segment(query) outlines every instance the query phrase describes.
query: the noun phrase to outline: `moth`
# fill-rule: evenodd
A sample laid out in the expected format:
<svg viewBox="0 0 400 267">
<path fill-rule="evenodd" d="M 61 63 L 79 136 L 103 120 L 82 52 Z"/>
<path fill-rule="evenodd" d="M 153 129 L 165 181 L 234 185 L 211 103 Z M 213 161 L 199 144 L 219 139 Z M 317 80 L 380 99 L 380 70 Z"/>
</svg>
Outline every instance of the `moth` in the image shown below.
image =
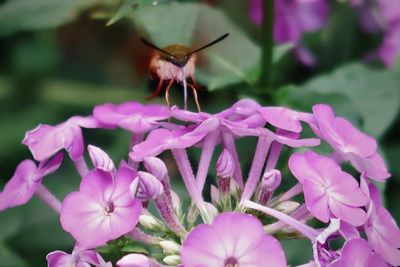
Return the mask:
<svg viewBox="0 0 400 267">
<path fill-rule="evenodd" d="M 170 90 L 175 81 L 183 85 L 184 91 L 184 109 L 187 110 L 187 88 L 189 87 L 192 91 L 197 108 L 200 113 L 201 110 L 197 93 L 198 87 L 194 78 L 196 58 L 196 53 L 209 47 L 225 39 L 230 34 L 225 32 L 225 34 L 211 42 L 197 49 L 193 50 L 189 47 L 177 44 L 173 44 L 163 48 L 160 48 L 142 37 L 141 40 L 144 44 L 156 50 L 157 51 L 152 57 L 150 61 L 149 68 L 151 74 L 154 79 L 158 80 L 157 88 L 152 95 L 147 98 L 151 99 L 157 96 L 163 88 L 164 82 L 168 82 L 166 89 L 165 98 L 169 109 L 170 105 Z"/>
</svg>

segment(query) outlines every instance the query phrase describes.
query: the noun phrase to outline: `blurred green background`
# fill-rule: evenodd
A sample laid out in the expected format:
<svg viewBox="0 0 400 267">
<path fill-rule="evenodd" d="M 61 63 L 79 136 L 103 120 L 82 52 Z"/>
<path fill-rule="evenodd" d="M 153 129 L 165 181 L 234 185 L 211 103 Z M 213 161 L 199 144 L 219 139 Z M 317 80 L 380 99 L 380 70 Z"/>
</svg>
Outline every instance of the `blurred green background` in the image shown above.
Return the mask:
<svg viewBox="0 0 400 267">
<path fill-rule="evenodd" d="M 400 222 L 400 165 L 398 159 L 400 152 L 399 126 L 400 88 L 400 63 L 391 69 L 386 69 L 378 63 L 365 63 L 362 58 L 366 53 L 379 44 L 381 36 L 366 36 L 360 28 L 355 12 L 345 3 L 332 2 L 329 20 L 326 26 L 319 31 L 304 36 L 303 40 L 318 60 L 315 67 L 305 67 L 289 52 L 291 45 L 281 45 L 274 48 L 273 80 L 274 92 L 263 92 L 256 84 L 260 71 L 260 43 L 265 33 L 250 21 L 245 0 L 172 1 L 164 0 L 153 6 L 154 1 L 124 0 L 7 0 L 0 3 L 0 188 L 8 181 L 20 161 L 31 157 L 29 151 L 21 143 L 25 132 L 41 123 L 56 124 L 75 114 L 89 115 L 95 105 L 107 102 L 118 103 L 129 100 L 143 101 L 157 86 L 150 78 L 148 71 L 150 50 L 140 42 L 140 36 L 144 36 L 160 46 L 176 43 L 197 47 L 227 32 L 232 34 L 225 41 L 201 53 L 196 72 L 197 81 L 206 89 L 199 93 L 203 110 L 209 112 L 221 110 L 240 98 L 251 97 L 266 105 L 284 105 L 300 110 L 310 111 L 313 103 L 331 103 L 338 115 L 347 117 L 369 134 L 379 139 L 381 151 L 386 159 L 393 176 L 383 188 L 387 206 L 396 219 Z M 0 267 L 45 266 L 45 254 L 55 250 L 71 251 L 74 242 L 60 227 L 57 215 L 35 198 L 26 205 L 0 213 Z M 129 135 L 123 131 L 89 130 L 85 132 L 86 142 L 99 146 L 112 155 L 116 162 L 127 157 Z M 77 188 L 79 177 L 67 158 L 60 171 L 45 179 L 45 184 L 61 199 L 69 192 Z M 291 263 L 303 263 L 312 252 L 303 250 L 304 241 L 284 242 Z M 173 102 L 182 105 L 182 90 L 178 85 L 172 92 Z M 124 18 L 106 27 L 108 19 L 115 14 Z M 162 96 L 154 101 L 164 103 Z M 241 153 L 250 153 L 243 149 Z"/>
</svg>

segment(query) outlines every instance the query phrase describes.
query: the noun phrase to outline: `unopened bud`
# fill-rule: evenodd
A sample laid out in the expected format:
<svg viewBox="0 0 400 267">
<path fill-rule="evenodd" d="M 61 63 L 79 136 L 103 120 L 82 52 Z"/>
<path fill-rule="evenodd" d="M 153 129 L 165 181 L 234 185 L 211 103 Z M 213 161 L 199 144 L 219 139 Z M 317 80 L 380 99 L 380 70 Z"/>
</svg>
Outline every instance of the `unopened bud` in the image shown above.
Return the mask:
<svg viewBox="0 0 400 267">
<path fill-rule="evenodd" d="M 155 231 L 160 231 L 165 229 L 165 227 L 162 222 L 150 215 L 146 215 L 144 214 L 139 216 L 139 223 L 144 227 L 150 230 Z"/>
<path fill-rule="evenodd" d="M 262 181 L 262 188 L 268 189 L 268 190 L 272 191 L 279 187 L 279 186 L 281 182 L 281 173 L 279 170 L 273 169 L 264 173 Z"/>
<path fill-rule="evenodd" d="M 149 173 L 138 171 L 138 177 L 134 180 L 138 179 L 138 186 L 136 194 L 136 197 L 142 200 L 144 200 L 157 199 L 163 192 L 163 186 L 159 180 L 153 175 Z M 132 182 L 135 183 L 135 181 Z"/>
<path fill-rule="evenodd" d="M 188 221 L 189 225 L 193 225 L 196 221 L 198 216 L 199 216 L 199 211 L 195 204 L 192 202 L 189 207 L 187 214 L 187 223 Z"/>
<path fill-rule="evenodd" d="M 218 214 L 218 209 L 213 205 L 211 203 L 205 202 L 206 208 L 208 212 L 208 214 L 210 214 L 214 219 Z"/>
<path fill-rule="evenodd" d="M 179 263 L 180 265 L 181 259 L 180 261 L 180 256 L 176 255 L 170 255 L 168 256 L 163 259 L 164 263 L 168 264 L 166 265 L 177 266 Z"/>
<path fill-rule="evenodd" d="M 218 159 L 216 165 L 217 176 L 221 178 L 232 178 L 235 170 L 235 163 L 233 158 L 230 152 L 226 149 L 224 149 Z"/>
<path fill-rule="evenodd" d="M 296 210 L 300 205 L 298 202 L 292 201 L 285 201 L 280 203 L 274 207 L 275 209 L 282 212 L 286 214 L 289 214 Z"/>
<path fill-rule="evenodd" d="M 212 185 L 211 184 L 210 190 L 211 200 L 214 205 L 217 205 L 219 203 L 220 199 L 219 191 L 218 190 L 216 186 Z"/>
<path fill-rule="evenodd" d="M 115 170 L 115 166 L 112 160 L 106 152 L 105 152 L 101 149 L 97 147 L 92 145 L 88 145 L 88 149 L 89 155 L 94 167 L 105 171 L 114 172 Z"/>
<path fill-rule="evenodd" d="M 164 254 L 169 254 L 173 255 L 175 254 L 179 254 L 181 246 L 177 243 L 173 241 L 168 240 L 164 240 L 159 242 L 160 247 L 163 249 Z"/>
<path fill-rule="evenodd" d="M 175 214 L 179 217 L 177 218 L 181 218 L 183 214 L 182 209 L 182 202 L 179 196 L 175 192 L 171 190 L 171 192 L 172 202 Z"/>
<path fill-rule="evenodd" d="M 151 157 L 145 157 L 143 162 L 145 167 L 147 171 L 153 175 L 158 179 L 161 181 L 165 179 L 166 178 L 168 173 L 167 168 L 164 162 L 160 159 L 159 158 L 150 156 Z"/>
</svg>

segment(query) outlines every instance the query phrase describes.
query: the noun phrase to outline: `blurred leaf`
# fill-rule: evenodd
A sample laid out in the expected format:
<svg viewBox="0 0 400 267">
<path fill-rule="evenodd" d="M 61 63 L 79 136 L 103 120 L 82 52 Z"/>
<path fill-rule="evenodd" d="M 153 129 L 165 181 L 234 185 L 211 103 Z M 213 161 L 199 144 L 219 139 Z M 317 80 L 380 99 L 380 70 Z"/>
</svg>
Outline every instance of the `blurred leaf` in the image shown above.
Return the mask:
<svg viewBox="0 0 400 267">
<path fill-rule="evenodd" d="M 331 74 L 320 76 L 299 87 L 287 87 L 278 93 L 278 101 L 285 103 L 293 103 L 295 107 L 299 102 L 310 111 L 313 104 L 320 103 L 324 103 L 331 104 L 335 109 L 338 115 L 351 114 L 357 114 L 361 120 L 361 124 L 363 131 L 376 137 L 380 137 L 388 128 L 393 122 L 399 110 L 400 104 L 400 66 L 391 70 L 375 70 L 359 64 L 351 64 L 339 68 Z"/>
<path fill-rule="evenodd" d="M 139 244 L 135 243 L 131 243 L 126 245 L 121 249 L 122 252 L 127 253 L 136 253 L 147 254 L 149 253 L 144 247 Z"/>
<path fill-rule="evenodd" d="M 91 6 L 92 5 L 100 2 L 97 0 L 36 0 L 32 1 L 22 0 L 9 0 L 0 6 L 0 35 L 4 35 L 23 30 L 33 30 L 56 27 L 71 21 L 77 17 L 80 11 Z"/>
<path fill-rule="evenodd" d="M 231 35 L 222 42 L 199 54 L 200 57 L 197 71 L 197 77 L 201 84 L 205 84 L 209 90 L 213 90 L 241 82 L 254 83 L 256 80 L 253 73 L 258 66 L 260 55 L 260 49 L 242 32 L 227 18 L 223 12 L 203 4 L 191 3 L 171 3 L 161 5 L 143 8 L 132 13 L 131 17 L 135 23 L 136 27 L 148 35 L 155 44 L 161 47 L 176 43 L 184 45 L 196 44 L 192 45 L 194 49 L 215 39 L 228 31 Z"/>
<path fill-rule="evenodd" d="M 134 10 L 134 9 L 153 5 L 157 5 L 157 4 L 169 1 L 170 0 L 121 0 L 121 2 L 120 6 L 115 14 L 111 17 L 107 23 L 107 26 L 109 26 L 126 16 Z"/>
<path fill-rule="evenodd" d="M 0 241 L 0 259 L 1 259 L 0 263 L 0 267 L 26 267 L 30 265 L 26 262 L 16 253 Z"/>
<path fill-rule="evenodd" d="M 289 52 L 294 48 L 294 44 L 293 43 L 289 43 L 287 44 L 277 45 L 274 47 L 273 54 L 273 63 L 277 63 Z"/>
</svg>

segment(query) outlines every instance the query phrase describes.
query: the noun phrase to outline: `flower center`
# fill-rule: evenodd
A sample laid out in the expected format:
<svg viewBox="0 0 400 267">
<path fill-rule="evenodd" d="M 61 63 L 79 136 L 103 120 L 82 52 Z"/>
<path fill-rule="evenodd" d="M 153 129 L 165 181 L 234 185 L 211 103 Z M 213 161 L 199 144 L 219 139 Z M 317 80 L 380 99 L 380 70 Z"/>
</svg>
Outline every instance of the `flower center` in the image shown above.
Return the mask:
<svg viewBox="0 0 400 267">
<path fill-rule="evenodd" d="M 112 215 L 111 214 L 114 210 L 114 204 L 111 202 L 106 202 L 104 208 L 104 215 L 108 216 Z"/>
<path fill-rule="evenodd" d="M 224 265 L 224 267 L 239 267 L 239 263 L 237 259 L 233 257 L 230 257 L 226 259 Z"/>
</svg>

